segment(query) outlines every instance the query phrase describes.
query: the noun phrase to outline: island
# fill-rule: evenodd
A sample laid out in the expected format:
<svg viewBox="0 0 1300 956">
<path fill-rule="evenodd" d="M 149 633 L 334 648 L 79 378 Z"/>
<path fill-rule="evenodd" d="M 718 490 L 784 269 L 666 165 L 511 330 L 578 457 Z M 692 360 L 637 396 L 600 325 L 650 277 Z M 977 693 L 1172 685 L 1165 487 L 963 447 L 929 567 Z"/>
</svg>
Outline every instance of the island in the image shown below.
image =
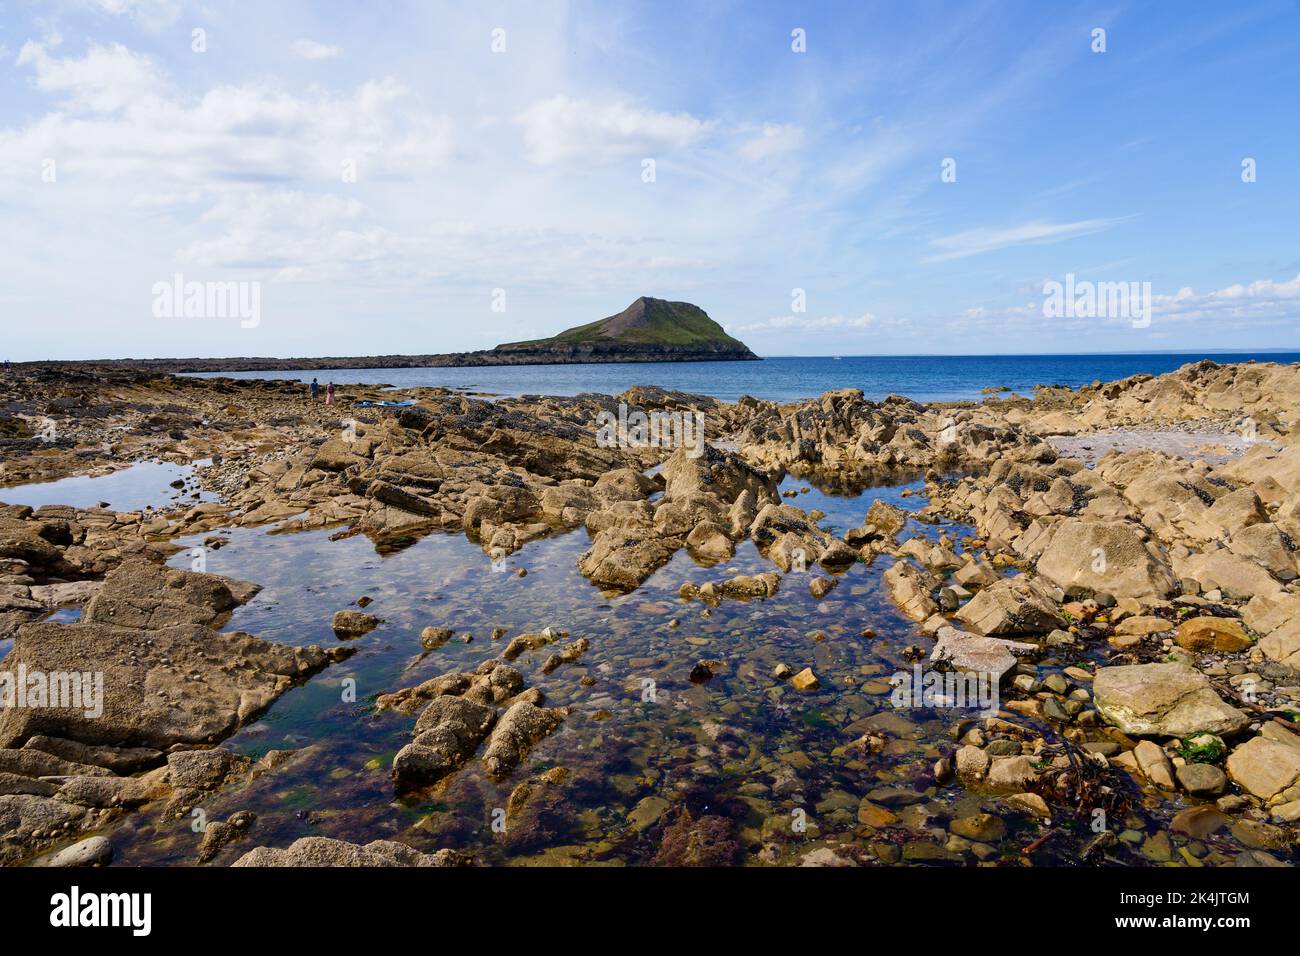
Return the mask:
<svg viewBox="0 0 1300 956">
<path fill-rule="evenodd" d="M 391 368 L 462 367 L 513 365 L 722 361 L 754 361 L 761 360 L 744 343 L 732 337 L 698 305 L 641 296 L 621 312 L 600 320 L 571 328 L 549 338 L 497 345 L 494 349 L 445 354 L 294 358 L 253 357 L 203 358 L 120 359 L 91 363 L 97 365 L 123 365 L 166 373 Z"/>
</svg>

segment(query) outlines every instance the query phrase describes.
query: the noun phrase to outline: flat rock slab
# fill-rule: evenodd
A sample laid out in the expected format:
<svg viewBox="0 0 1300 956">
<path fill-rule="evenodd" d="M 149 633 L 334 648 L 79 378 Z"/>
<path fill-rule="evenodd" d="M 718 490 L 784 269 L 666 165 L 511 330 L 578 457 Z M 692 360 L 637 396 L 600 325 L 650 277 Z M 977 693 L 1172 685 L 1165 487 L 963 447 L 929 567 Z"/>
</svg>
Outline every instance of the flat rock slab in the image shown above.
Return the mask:
<svg viewBox="0 0 1300 956">
<path fill-rule="evenodd" d="M 1155 663 L 1099 668 L 1094 681 L 1094 695 L 1097 709 L 1109 723 L 1134 736 L 1184 736 L 1195 733 L 1232 734 L 1243 730 L 1249 722 L 1247 716 L 1221 699 L 1206 676 L 1194 669 L 1177 663 Z"/>
<path fill-rule="evenodd" d="M 1226 762 L 1228 775 L 1244 789 L 1263 799 L 1270 799 L 1300 783 L 1300 747 L 1262 737 L 1256 737 L 1235 749 Z"/>
<path fill-rule="evenodd" d="M 1016 664 L 1017 656 L 1027 656 L 1037 653 L 1038 647 L 1032 644 L 973 634 L 946 626 L 937 632 L 938 640 L 930 657 L 931 661 L 948 660 L 956 667 L 963 670 L 990 674 L 995 682 Z"/>
<path fill-rule="evenodd" d="M 216 625 L 226 618 L 230 611 L 251 599 L 261 589 L 257 585 L 211 574 L 168 568 L 142 558 L 132 558 L 124 562 L 106 577 L 102 586 L 86 606 L 83 622 L 144 629 L 150 629 L 183 624 Z"/>
<path fill-rule="evenodd" d="M 1047 438 L 1051 445 L 1064 457 L 1077 458 L 1088 464 L 1095 464 L 1112 449 L 1122 452 L 1137 450 L 1157 450 L 1189 460 L 1200 458 L 1211 464 L 1217 464 L 1237 459 L 1258 442 L 1248 441 L 1236 432 L 1188 431 L 1169 429 L 1122 428 L 1074 435 L 1057 435 Z M 1271 447 L 1276 447 L 1275 443 L 1265 442 Z"/>
<path fill-rule="evenodd" d="M 14 674 L 24 665 L 27 672 L 102 674 L 102 716 L 88 716 L 85 708 L 17 708 L 0 710 L 0 746 L 14 746 L 36 735 L 63 738 L 86 744 L 167 749 L 176 743 L 201 744 L 220 741 L 269 706 L 284 690 L 346 654 L 317 647 L 298 648 L 272 643 L 242 632 L 217 632 L 196 624 L 144 631 L 101 624 L 65 625 L 42 623 L 21 627 L 12 650 L 0 667 Z"/>
</svg>

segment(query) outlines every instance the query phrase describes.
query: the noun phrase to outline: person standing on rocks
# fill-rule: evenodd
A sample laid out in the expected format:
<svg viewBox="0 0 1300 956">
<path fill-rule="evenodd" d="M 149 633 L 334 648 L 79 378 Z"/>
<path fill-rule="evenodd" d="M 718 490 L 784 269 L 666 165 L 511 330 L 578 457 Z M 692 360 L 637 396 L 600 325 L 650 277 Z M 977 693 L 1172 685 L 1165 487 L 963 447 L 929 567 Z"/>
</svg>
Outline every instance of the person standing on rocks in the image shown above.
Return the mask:
<svg viewBox="0 0 1300 956">
<path fill-rule="evenodd" d="M 326 393 L 326 405 L 334 405 L 334 399 L 335 387 L 332 381 L 327 384 Z"/>
<path fill-rule="evenodd" d="M 318 396 L 319 387 L 317 379 L 314 377 L 310 384 L 310 390 L 311 400 L 315 401 Z"/>
</svg>

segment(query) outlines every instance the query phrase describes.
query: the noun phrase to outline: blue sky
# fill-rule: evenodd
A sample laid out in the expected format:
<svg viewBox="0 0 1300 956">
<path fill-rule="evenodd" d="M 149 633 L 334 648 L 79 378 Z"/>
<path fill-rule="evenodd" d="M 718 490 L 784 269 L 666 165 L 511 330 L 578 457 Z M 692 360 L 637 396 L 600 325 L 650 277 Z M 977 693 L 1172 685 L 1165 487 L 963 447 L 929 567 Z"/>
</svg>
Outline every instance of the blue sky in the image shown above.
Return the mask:
<svg viewBox="0 0 1300 956">
<path fill-rule="evenodd" d="M 890 354 L 1300 347 L 1300 14 L 1295 3 L 681 3 L 191 3 L 186 0 L 0 0 L 0 305 L 10 359 L 453 352 L 538 336 L 617 312 L 641 294 L 695 302 L 763 355 Z M 1046 318 L 1043 285 L 1070 275 L 1083 282 L 1150 282 L 1154 310 L 1149 325 L 1114 316 Z M 260 319 L 156 316 L 153 286 L 180 273 L 185 281 L 258 283 Z M 1254 160 L 1255 182 L 1242 182 L 1244 159 Z M 955 182 L 940 177 L 946 159 L 955 160 Z"/>
</svg>

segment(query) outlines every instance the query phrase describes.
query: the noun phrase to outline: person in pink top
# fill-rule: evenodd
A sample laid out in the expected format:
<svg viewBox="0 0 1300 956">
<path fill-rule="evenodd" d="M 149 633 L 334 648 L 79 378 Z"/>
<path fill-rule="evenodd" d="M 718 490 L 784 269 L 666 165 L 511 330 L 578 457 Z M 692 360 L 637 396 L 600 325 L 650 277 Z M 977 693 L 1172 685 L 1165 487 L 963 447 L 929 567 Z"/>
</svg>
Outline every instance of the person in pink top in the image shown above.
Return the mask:
<svg viewBox="0 0 1300 956">
<path fill-rule="evenodd" d="M 327 383 L 326 394 L 326 404 L 330 405 L 334 404 L 335 387 L 333 381 Z"/>
</svg>

